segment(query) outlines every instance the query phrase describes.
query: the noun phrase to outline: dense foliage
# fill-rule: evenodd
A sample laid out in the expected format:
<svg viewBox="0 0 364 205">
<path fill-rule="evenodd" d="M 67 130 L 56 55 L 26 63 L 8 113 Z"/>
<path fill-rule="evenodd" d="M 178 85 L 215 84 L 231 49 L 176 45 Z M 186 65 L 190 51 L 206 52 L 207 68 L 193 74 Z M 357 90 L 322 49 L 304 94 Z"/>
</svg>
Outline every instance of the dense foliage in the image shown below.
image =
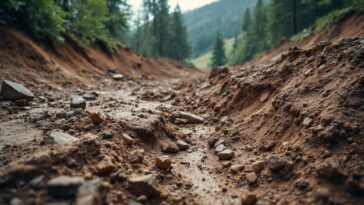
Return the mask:
<svg viewBox="0 0 364 205">
<path fill-rule="evenodd" d="M 115 42 L 122 42 L 128 27 L 127 20 L 129 8 L 125 0 L 2 0 L 0 3 L 0 23 L 9 26 L 19 29 L 38 39 L 47 39 L 51 41 L 62 42 L 65 32 L 77 40 L 83 45 L 87 45 L 100 39 L 108 44 Z"/>
<path fill-rule="evenodd" d="M 189 57 L 190 53 L 190 47 L 187 40 L 187 33 L 186 29 L 180 8 L 178 5 L 172 13 L 169 12 L 168 0 L 144 0 L 144 10 L 143 17 L 138 16 L 136 23 L 136 29 L 134 34 L 133 32 L 133 39 L 131 43 L 132 47 L 140 54 L 152 56 L 163 56 L 178 60 L 183 60 Z"/>
<path fill-rule="evenodd" d="M 252 15 L 249 10 L 245 11 L 245 15 L 242 28 L 243 28 L 241 36 L 237 41 L 229 58 L 231 64 L 237 64 L 245 62 L 251 59 L 266 50 L 278 44 L 281 40 L 289 38 L 306 29 L 315 24 L 315 22 L 323 16 L 327 15 L 331 12 L 355 5 L 364 5 L 364 0 L 292 0 L 288 1 L 284 0 L 273 0 L 267 4 L 263 4 L 263 0 L 258 0 Z"/>
</svg>

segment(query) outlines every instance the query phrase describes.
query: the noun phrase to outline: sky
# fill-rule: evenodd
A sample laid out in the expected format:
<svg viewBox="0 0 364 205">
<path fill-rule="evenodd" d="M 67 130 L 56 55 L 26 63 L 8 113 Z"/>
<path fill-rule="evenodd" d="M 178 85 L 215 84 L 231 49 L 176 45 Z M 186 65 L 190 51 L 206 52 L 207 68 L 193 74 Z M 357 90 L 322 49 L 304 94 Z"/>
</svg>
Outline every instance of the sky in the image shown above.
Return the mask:
<svg viewBox="0 0 364 205">
<path fill-rule="evenodd" d="M 169 0 L 169 5 L 170 3 L 171 10 L 178 4 L 180 5 L 181 9 L 183 12 L 197 8 L 212 2 L 217 1 L 215 0 Z M 129 4 L 133 6 L 133 10 L 136 11 L 140 10 L 142 3 L 143 0 L 129 0 Z"/>
</svg>

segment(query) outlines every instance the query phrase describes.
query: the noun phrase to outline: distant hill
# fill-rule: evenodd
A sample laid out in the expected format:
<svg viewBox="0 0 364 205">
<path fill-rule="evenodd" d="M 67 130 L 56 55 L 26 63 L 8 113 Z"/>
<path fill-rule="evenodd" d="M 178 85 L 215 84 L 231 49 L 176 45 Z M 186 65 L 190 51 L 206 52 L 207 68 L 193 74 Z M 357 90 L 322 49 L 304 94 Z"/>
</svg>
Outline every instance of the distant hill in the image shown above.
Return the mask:
<svg viewBox="0 0 364 205">
<path fill-rule="evenodd" d="M 220 0 L 184 14 L 190 42 L 193 48 L 193 56 L 198 56 L 204 53 L 210 49 L 214 41 L 217 32 L 219 31 L 224 39 L 229 39 L 240 33 L 244 14 L 246 8 L 253 8 L 257 1 L 255 0 Z"/>
</svg>

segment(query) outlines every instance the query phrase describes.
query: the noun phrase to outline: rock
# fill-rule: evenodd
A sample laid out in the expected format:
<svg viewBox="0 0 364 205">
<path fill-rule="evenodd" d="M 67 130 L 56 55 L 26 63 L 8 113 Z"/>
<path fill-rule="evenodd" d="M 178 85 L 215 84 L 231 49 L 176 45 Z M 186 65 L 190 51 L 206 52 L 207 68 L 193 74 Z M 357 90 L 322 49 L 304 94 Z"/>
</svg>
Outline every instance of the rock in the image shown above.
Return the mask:
<svg viewBox="0 0 364 205">
<path fill-rule="evenodd" d="M 22 200 L 18 198 L 14 198 L 10 201 L 10 205 L 23 205 L 24 204 Z"/>
<path fill-rule="evenodd" d="M 177 145 L 169 143 L 163 143 L 165 144 L 161 144 L 161 148 L 162 152 L 169 153 L 178 153 L 179 149 L 178 149 Z"/>
<path fill-rule="evenodd" d="M 167 169 L 172 169 L 172 162 L 168 156 L 158 156 L 160 157 L 156 157 L 155 162 L 156 167 L 161 168 L 159 169 L 164 169 L 169 170 Z"/>
<path fill-rule="evenodd" d="M 217 153 L 221 152 L 226 149 L 225 145 L 221 144 L 217 146 L 216 145 L 215 152 L 216 153 Z"/>
<path fill-rule="evenodd" d="M 318 198 L 323 199 L 321 200 L 325 200 L 329 199 L 329 198 L 331 195 L 331 193 L 329 189 L 324 187 L 319 187 L 316 191 Z"/>
<path fill-rule="evenodd" d="M 189 147 L 189 143 L 188 145 L 185 141 L 181 140 L 177 140 L 177 142 L 176 143 L 180 151 L 181 150 L 182 151 L 183 150 L 187 150 Z"/>
<path fill-rule="evenodd" d="M 308 117 L 306 117 L 303 122 L 302 124 L 306 127 L 308 127 L 312 126 L 313 122 L 313 119 Z"/>
<path fill-rule="evenodd" d="M 179 111 L 172 114 L 173 123 L 176 118 L 180 118 L 188 120 L 189 123 L 202 123 L 204 122 L 204 118 L 198 116 L 190 113 Z"/>
<path fill-rule="evenodd" d="M 52 130 L 50 134 L 46 137 L 45 138 L 46 143 L 51 144 L 66 144 L 74 142 L 79 140 L 79 139 L 73 136 L 63 132 L 63 131 L 56 129 L 58 130 Z"/>
<path fill-rule="evenodd" d="M 213 138 L 209 138 L 208 140 L 208 144 L 210 148 L 214 147 L 216 143 L 218 140 L 218 138 L 214 137 Z"/>
<path fill-rule="evenodd" d="M 246 176 L 247 182 L 248 180 L 249 185 L 253 185 L 257 183 L 257 179 L 258 179 L 256 174 L 253 172 L 249 173 L 247 173 Z"/>
<path fill-rule="evenodd" d="M 70 103 L 71 108 L 79 108 L 86 109 L 86 101 L 81 97 L 75 97 L 77 98 L 73 98 L 71 101 L 71 105 Z"/>
<path fill-rule="evenodd" d="M 230 168 L 231 172 L 235 174 L 241 172 L 243 169 L 244 171 L 245 166 L 240 164 L 235 164 L 237 165 L 232 165 Z"/>
<path fill-rule="evenodd" d="M 149 175 L 140 176 L 129 178 L 128 183 L 128 190 L 133 194 L 137 196 L 139 196 L 144 195 L 148 197 L 152 197 L 159 196 L 160 193 L 159 192 L 156 187 L 156 179 L 153 175 L 149 174 Z"/>
<path fill-rule="evenodd" d="M 342 182 L 346 179 L 347 175 L 340 170 L 340 166 L 339 162 L 336 159 L 330 158 L 328 159 L 327 159 L 321 164 L 317 167 L 317 171 L 319 176 L 325 178 L 326 178 L 334 182 L 338 182 L 338 183 Z"/>
<path fill-rule="evenodd" d="M 306 180 L 302 179 L 298 179 L 295 183 L 296 187 L 301 190 L 304 190 L 308 188 L 309 184 Z"/>
<path fill-rule="evenodd" d="M 359 195 L 363 193 L 364 191 L 364 187 L 362 187 L 359 181 L 354 179 L 355 178 L 349 178 L 345 181 L 345 185 L 344 186 L 346 191 L 348 191 L 350 193 Z"/>
<path fill-rule="evenodd" d="M 107 175 L 113 172 L 116 168 L 111 159 L 112 158 L 106 157 L 96 165 L 96 170 L 97 174 L 102 175 Z"/>
<path fill-rule="evenodd" d="M 131 145 L 135 143 L 135 140 L 125 133 L 122 133 L 121 137 L 122 137 L 127 145 Z"/>
<path fill-rule="evenodd" d="M 30 102 L 25 99 L 20 99 L 22 100 L 18 100 L 14 102 L 14 105 L 21 107 L 26 106 L 29 104 L 29 103 Z"/>
<path fill-rule="evenodd" d="M 97 96 L 92 94 L 87 94 L 83 95 L 83 98 L 88 101 L 93 101 L 97 99 Z"/>
<path fill-rule="evenodd" d="M 124 79 L 124 76 L 121 74 L 116 74 L 112 75 L 112 78 L 117 81 L 120 81 Z"/>
<path fill-rule="evenodd" d="M 14 101 L 21 100 L 26 99 L 24 100 L 30 101 L 34 99 L 34 97 L 33 93 L 21 84 L 16 83 L 12 81 L 6 80 L 5 79 L 2 83 L 0 94 L 5 100 Z"/>
<path fill-rule="evenodd" d="M 262 103 L 266 101 L 267 101 L 268 97 L 269 97 L 269 93 L 267 92 L 265 92 L 260 96 L 259 101 Z"/>
<path fill-rule="evenodd" d="M 247 194 L 247 195 L 243 197 L 241 201 L 242 203 L 242 205 L 255 205 L 257 201 L 258 200 L 256 195 L 254 194 Z"/>
<path fill-rule="evenodd" d="M 252 167 L 256 174 L 257 172 L 258 174 L 263 170 L 265 166 L 265 162 L 263 161 L 257 161 L 253 163 L 252 166 Z"/>
<path fill-rule="evenodd" d="M 223 150 L 224 151 L 218 153 L 218 156 L 219 160 L 230 160 L 234 158 L 235 154 L 232 150 L 228 149 L 227 149 Z"/>
<path fill-rule="evenodd" d="M 214 145 L 215 148 L 220 145 L 222 145 L 226 142 L 225 141 L 224 139 L 219 139 Z"/>
<path fill-rule="evenodd" d="M 277 172 L 285 168 L 286 164 L 285 160 L 277 156 L 271 156 L 268 161 L 268 168 L 273 171 L 276 172 Z"/>
<path fill-rule="evenodd" d="M 39 190 L 45 187 L 46 183 L 45 182 L 45 176 L 43 175 L 39 175 L 41 176 L 36 177 L 29 182 L 29 186 L 30 185 L 32 189 Z"/>
<path fill-rule="evenodd" d="M 133 163 L 142 163 L 144 158 L 144 151 L 143 149 L 139 149 L 134 151 L 131 153 L 131 156 L 130 161 Z"/>
<path fill-rule="evenodd" d="M 102 133 L 102 137 L 105 139 L 109 139 L 113 138 L 114 134 L 114 131 L 112 130 L 106 130 Z"/>
<path fill-rule="evenodd" d="M 104 204 L 105 200 L 104 198 L 105 196 L 104 191 L 102 188 L 101 184 L 101 180 L 99 178 L 95 178 L 97 179 L 89 180 L 84 182 L 81 187 L 79 187 L 76 201 L 75 205 L 93 205 Z"/>
<path fill-rule="evenodd" d="M 84 179 L 80 177 L 63 176 L 59 176 L 57 177 L 52 179 L 47 183 L 47 187 L 48 195 L 53 197 L 56 198 L 73 198 L 77 195 L 78 191 L 78 188 L 84 183 Z"/>
<path fill-rule="evenodd" d="M 91 113 L 90 116 L 90 118 L 93 124 L 97 125 L 103 123 L 104 121 L 104 120 L 99 113 Z"/>
</svg>

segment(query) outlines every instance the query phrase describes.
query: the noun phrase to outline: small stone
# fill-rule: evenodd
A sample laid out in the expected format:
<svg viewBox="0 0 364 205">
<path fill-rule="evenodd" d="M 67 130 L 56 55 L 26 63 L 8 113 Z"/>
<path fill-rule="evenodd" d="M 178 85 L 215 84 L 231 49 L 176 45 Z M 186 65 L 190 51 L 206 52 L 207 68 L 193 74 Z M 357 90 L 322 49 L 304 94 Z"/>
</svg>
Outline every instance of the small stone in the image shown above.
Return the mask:
<svg viewBox="0 0 364 205">
<path fill-rule="evenodd" d="M 144 158 L 144 151 L 143 149 L 139 149 L 134 151 L 131 153 L 131 156 L 130 161 L 133 163 L 142 163 Z"/>
<path fill-rule="evenodd" d="M 268 97 L 269 97 L 269 93 L 267 92 L 265 92 L 260 96 L 259 101 L 262 103 L 266 101 L 267 101 Z"/>
<path fill-rule="evenodd" d="M 48 195 L 57 198 L 72 198 L 76 196 L 78 192 L 78 188 L 84 183 L 84 179 L 80 177 L 63 176 L 59 176 L 50 180 L 47 184 Z"/>
<path fill-rule="evenodd" d="M 112 75 L 112 78 L 117 81 L 120 81 L 124 79 L 124 76 L 121 74 L 116 74 Z"/>
<path fill-rule="evenodd" d="M 189 123 L 202 123 L 204 122 L 204 118 L 198 116 L 190 113 L 179 111 L 174 113 L 173 113 L 171 117 L 174 119 L 179 118 L 183 119 L 187 119 Z"/>
<path fill-rule="evenodd" d="M 75 97 L 77 98 L 73 98 L 71 101 L 71 105 L 70 103 L 71 108 L 79 108 L 86 109 L 86 101 L 81 97 Z"/>
<path fill-rule="evenodd" d="M 90 116 L 90 118 L 93 124 L 97 125 L 103 123 L 104 121 L 104 120 L 99 113 L 91 113 Z"/>
<path fill-rule="evenodd" d="M 103 196 L 102 195 L 106 192 L 102 190 L 101 180 L 99 178 L 95 178 L 97 179 L 89 180 L 84 182 L 81 187 L 79 187 L 75 205 L 90 205 L 103 204 L 103 199 L 102 201 Z"/>
<path fill-rule="evenodd" d="M 253 163 L 252 166 L 252 167 L 256 174 L 257 172 L 258 174 L 263 170 L 265 166 L 265 162 L 263 161 L 257 161 Z"/>
<path fill-rule="evenodd" d="M 228 149 L 227 149 L 223 150 L 224 151 L 218 153 L 218 156 L 219 160 L 230 160 L 234 158 L 235 154 L 232 150 Z"/>
<path fill-rule="evenodd" d="M 331 193 L 329 189 L 324 187 L 321 187 L 316 190 L 317 195 L 320 199 L 325 200 L 329 199 L 329 198 L 331 195 Z"/>
<path fill-rule="evenodd" d="M 166 142 L 165 144 L 161 144 L 161 148 L 162 152 L 167 153 L 178 153 L 179 149 L 178 149 L 177 145 L 169 143 L 167 144 Z"/>
<path fill-rule="evenodd" d="M 63 132 L 63 131 L 56 129 L 58 130 L 52 130 L 50 134 L 46 137 L 45 138 L 46 143 L 51 144 L 66 144 L 74 142 L 79 140 L 79 139 L 73 136 Z"/>
<path fill-rule="evenodd" d="M 281 158 L 277 156 L 273 156 L 269 158 L 268 163 L 268 168 L 273 171 L 276 172 L 277 172 L 285 168 L 286 164 L 285 160 L 284 160 Z"/>
<path fill-rule="evenodd" d="M 243 169 L 244 171 L 245 166 L 240 164 L 235 164 L 237 165 L 232 165 L 230 168 L 231 172 L 235 174 L 236 174 L 242 171 Z"/>
<path fill-rule="evenodd" d="M 160 157 L 156 157 L 155 162 L 156 166 L 161 169 L 167 169 L 165 170 L 172 169 L 172 162 L 168 156 L 158 156 Z"/>
<path fill-rule="evenodd" d="M 156 187 L 156 179 L 153 175 L 149 174 L 149 175 L 140 176 L 129 178 L 128 183 L 128 188 L 130 192 L 137 196 L 146 195 L 144 196 L 150 197 L 159 196 L 160 193 L 159 192 Z"/>
<path fill-rule="evenodd" d="M 113 138 L 114 135 L 114 131 L 112 130 L 105 130 L 102 134 L 102 135 L 104 139 L 109 139 Z"/>
<path fill-rule="evenodd" d="M 347 176 L 346 175 L 346 174 L 341 171 L 339 162 L 335 159 L 334 158 L 331 158 L 327 159 L 321 164 L 317 167 L 317 171 L 320 177 L 326 178 L 334 182 L 341 182 L 345 180 Z"/>
<path fill-rule="evenodd" d="M 24 204 L 22 200 L 18 198 L 14 198 L 10 201 L 10 205 L 23 205 Z"/>
<path fill-rule="evenodd" d="M 88 101 L 93 101 L 97 99 L 97 96 L 96 96 L 92 94 L 85 94 L 84 96 L 83 94 L 83 98 Z"/>
<path fill-rule="evenodd" d="M 246 176 L 247 182 L 248 180 L 249 185 L 253 185 L 257 183 L 257 175 L 253 172 L 249 173 L 247 173 Z"/>
<path fill-rule="evenodd" d="M 208 143 L 208 144 L 210 148 L 214 147 L 216 143 L 218 140 L 218 138 L 214 137 L 213 138 L 209 138 Z"/>
<path fill-rule="evenodd" d="M 215 153 L 217 153 L 221 152 L 226 149 L 225 145 L 221 144 L 219 145 L 215 148 Z"/>
<path fill-rule="evenodd" d="M 225 141 L 224 139 L 219 139 L 214 145 L 215 148 L 220 145 L 222 145 L 226 142 Z"/>
<path fill-rule="evenodd" d="M 22 100 L 18 100 L 14 102 L 14 105 L 21 107 L 27 106 L 29 103 L 30 102 L 25 99 L 20 99 Z"/>
<path fill-rule="evenodd" d="M 125 133 L 122 133 L 121 137 L 122 137 L 127 145 L 131 145 L 135 143 L 135 140 Z"/>
<path fill-rule="evenodd" d="M 21 84 L 16 83 L 12 81 L 6 80 L 5 79 L 2 83 L 0 94 L 5 100 L 14 101 L 25 99 L 25 100 L 29 101 L 33 100 L 34 96 L 33 93 Z"/>
<path fill-rule="evenodd" d="M 30 185 L 33 189 L 38 190 L 44 188 L 46 184 L 45 183 L 45 177 L 46 176 L 43 175 L 39 176 L 33 179 L 29 182 Z"/>
<path fill-rule="evenodd" d="M 254 194 L 247 194 L 247 195 L 243 197 L 241 203 L 242 201 L 242 205 L 255 205 L 257 201 L 258 200 L 256 195 Z"/>
<path fill-rule="evenodd" d="M 102 175 L 107 175 L 113 172 L 116 168 L 112 161 L 109 157 L 105 157 L 103 160 L 96 165 L 96 170 L 97 174 Z"/>
<path fill-rule="evenodd" d="M 303 122 L 302 124 L 306 127 L 308 127 L 312 126 L 313 122 L 313 119 L 308 117 L 306 117 Z"/>
<path fill-rule="evenodd" d="M 306 180 L 302 179 L 298 179 L 295 184 L 296 184 L 296 187 L 301 190 L 303 190 L 308 189 L 306 188 L 310 185 L 309 184 Z"/>
<path fill-rule="evenodd" d="M 185 141 L 181 140 L 177 140 L 177 142 L 176 143 L 179 149 L 179 150 L 184 151 L 182 150 L 187 150 L 189 147 L 189 143 L 188 145 Z"/>
</svg>

